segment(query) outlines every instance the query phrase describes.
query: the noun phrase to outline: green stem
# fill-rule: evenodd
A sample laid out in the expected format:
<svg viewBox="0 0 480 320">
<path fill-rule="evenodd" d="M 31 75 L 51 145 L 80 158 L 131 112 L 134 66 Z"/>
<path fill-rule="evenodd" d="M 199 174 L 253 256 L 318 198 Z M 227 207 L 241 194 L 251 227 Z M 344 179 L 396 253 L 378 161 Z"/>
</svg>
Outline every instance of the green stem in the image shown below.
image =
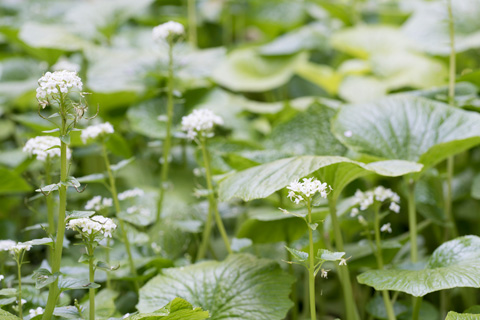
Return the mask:
<svg viewBox="0 0 480 320">
<path fill-rule="evenodd" d="M 189 40 L 190 44 L 194 47 L 197 47 L 197 28 L 196 7 L 196 1 L 194 0 L 188 0 L 188 22 L 189 36 Z"/>
<path fill-rule="evenodd" d="M 53 235 L 55 232 L 54 206 L 54 202 L 53 195 L 48 195 L 46 198 L 47 211 L 48 227 L 48 231 L 49 235 Z M 48 185 L 52 184 L 52 159 L 48 156 L 46 160 L 45 165 L 46 184 Z M 53 247 L 48 247 L 48 261 L 52 266 L 53 260 Z"/>
<path fill-rule="evenodd" d="M 56 273 L 60 271 L 64 237 L 66 224 L 66 206 L 67 200 L 66 193 L 67 189 L 66 185 L 67 175 L 67 145 L 61 140 L 61 156 L 60 181 L 63 182 L 59 187 L 59 195 L 58 218 L 56 239 L 54 247 L 54 252 L 52 266 L 52 274 Z M 51 320 L 60 291 L 58 285 L 58 279 L 50 285 L 46 307 L 43 314 L 42 320 Z M 60 133 L 61 136 L 67 136 L 67 114 L 65 101 L 63 96 L 61 96 L 60 105 L 60 114 L 62 119 L 62 123 Z"/>
<path fill-rule="evenodd" d="M 411 261 L 414 263 L 418 262 L 418 258 L 417 235 L 417 219 L 416 215 L 415 196 L 414 191 L 415 193 L 415 181 L 405 176 L 405 180 L 408 188 L 408 211 L 409 223 L 410 235 L 411 257 Z"/>
<path fill-rule="evenodd" d="M 225 244 L 228 253 L 231 254 L 232 252 L 227 234 L 224 226 L 219 212 L 212 181 L 212 178 L 210 165 L 210 161 L 207 148 L 206 137 L 199 137 L 200 145 L 204 162 L 206 179 L 209 196 L 209 211 L 213 211 L 216 223 L 222 238 Z M 204 238 L 201 242 L 209 242 L 209 238 Z"/>
<path fill-rule="evenodd" d="M 126 231 L 124 222 L 118 215 L 121 211 L 116 188 L 115 178 L 114 178 L 107 152 L 106 144 L 102 141 L 103 156 L 109 180 L 110 189 L 112 196 L 115 210 L 117 219 L 119 223 L 120 230 L 122 234 L 122 238 L 124 242 L 128 258 L 130 270 L 135 279 L 133 282 L 137 292 L 139 291 L 139 285 L 136 278 L 137 276 L 136 270 L 131 251 L 130 243 Z"/>
<path fill-rule="evenodd" d="M 309 276 L 309 301 L 311 317 L 312 320 L 317 320 L 316 314 L 315 291 L 315 259 L 314 250 L 313 235 L 313 231 L 310 227 L 312 222 L 311 203 L 309 199 L 307 203 L 308 215 L 308 220 L 309 226 L 308 224 L 309 240 L 309 266 L 308 270 Z"/>
<path fill-rule="evenodd" d="M 205 256 L 206 252 L 208 248 L 208 245 L 210 241 L 210 235 L 212 230 L 213 214 L 211 209 L 209 206 L 207 218 L 204 228 L 202 236 L 202 240 L 196 259 L 197 261 L 203 259 Z"/>
<path fill-rule="evenodd" d="M 374 219 L 375 243 L 376 243 L 377 259 L 378 268 L 383 271 L 384 265 L 381 243 L 380 227 L 380 223 L 379 206 L 377 205 L 374 209 L 375 218 Z M 382 293 L 383 298 L 388 317 L 389 320 L 396 320 L 396 318 L 391 300 L 390 299 L 388 291 L 384 290 Z"/>
<path fill-rule="evenodd" d="M 297 320 L 298 318 L 298 310 L 297 299 L 298 301 L 297 292 L 297 287 L 296 283 L 292 283 L 291 299 L 294 303 L 294 305 L 291 310 L 290 316 L 291 320 Z M 295 276 L 293 264 L 288 264 L 289 270 L 290 275 L 293 277 Z M 287 254 L 288 261 L 293 261 L 293 256 L 290 252 L 290 251 L 286 250 Z M 287 231 L 286 234 L 286 240 L 287 248 L 291 246 L 289 239 Z"/>
<path fill-rule="evenodd" d="M 451 106 L 455 108 L 455 91 L 456 69 L 456 61 L 455 38 L 454 24 L 451 0 L 447 0 L 447 7 L 449 19 L 450 54 L 449 63 L 449 78 L 448 101 Z M 445 240 L 449 239 L 451 234 L 454 238 L 458 236 L 458 232 L 452 212 L 452 183 L 454 171 L 454 159 L 451 155 L 447 160 L 447 188 L 445 198 L 445 211 L 446 217 L 449 223 L 445 231 Z"/>
<path fill-rule="evenodd" d="M 169 47 L 168 52 L 169 59 L 168 72 L 167 104 L 167 120 L 166 133 L 165 140 L 163 146 L 163 162 L 161 172 L 161 179 L 160 192 L 158 201 L 157 206 L 157 223 L 160 219 L 166 185 L 168 181 L 169 174 L 169 162 L 171 145 L 171 141 L 172 133 L 171 135 L 173 116 L 173 110 L 174 106 L 173 95 L 173 83 L 174 79 L 173 64 L 173 41 L 171 37 L 169 37 L 168 42 L 169 42 L 168 47 Z"/>
<path fill-rule="evenodd" d="M 423 297 L 413 297 L 413 309 L 412 320 L 417 320 L 419 319 L 419 315 L 421 307 L 421 305 Z"/>
<path fill-rule="evenodd" d="M 352 284 L 350 279 L 349 270 L 347 266 L 337 266 L 338 271 L 341 283 L 343 289 L 344 299 L 346 307 L 347 316 L 347 320 L 358 320 L 360 319 L 357 307 L 355 301 L 353 293 Z M 330 214 L 335 235 L 335 246 L 337 251 L 344 252 L 343 238 L 341 233 L 340 226 L 338 221 L 336 205 L 336 198 L 332 197 L 329 200 L 329 204 Z"/>
<path fill-rule="evenodd" d="M 106 246 L 107 246 L 105 253 L 105 257 L 107 265 L 111 265 L 110 262 L 110 255 L 111 239 L 109 238 L 107 238 L 107 242 Z M 107 272 L 107 281 L 106 283 L 107 289 L 112 289 L 111 280 L 111 273 L 109 272 Z"/>
<path fill-rule="evenodd" d="M 94 276 L 95 272 L 94 263 L 94 251 L 93 247 L 91 244 L 87 245 L 87 252 L 90 258 L 89 259 L 89 282 L 94 283 Z M 95 289 L 93 288 L 89 288 L 89 320 L 95 320 Z"/>
<path fill-rule="evenodd" d="M 22 258 L 19 256 L 24 254 L 24 250 L 21 251 L 16 258 L 17 266 L 18 287 L 18 314 L 21 319 L 23 319 L 23 315 L 22 296 L 22 288 L 21 271 L 21 267 L 23 258 Z"/>
</svg>

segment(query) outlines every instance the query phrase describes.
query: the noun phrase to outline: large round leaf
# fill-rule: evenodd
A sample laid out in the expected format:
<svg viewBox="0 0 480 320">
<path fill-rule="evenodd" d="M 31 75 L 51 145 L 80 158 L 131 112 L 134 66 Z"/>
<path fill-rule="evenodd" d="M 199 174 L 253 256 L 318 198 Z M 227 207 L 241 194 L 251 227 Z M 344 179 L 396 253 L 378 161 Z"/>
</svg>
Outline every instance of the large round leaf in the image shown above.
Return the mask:
<svg viewBox="0 0 480 320">
<path fill-rule="evenodd" d="M 480 315 L 478 314 L 472 314 L 466 313 L 462 314 L 454 312 L 455 311 L 450 311 L 447 315 L 447 316 L 445 320 L 478 320 L 480 319 Z"/>
<path fill-rule="evenodd" d="M 303 53 L 291 56 L 271 57 L 263 57 L 258 54 L 254 48 L 242 49 L 231 52 L 228 56 L 226 60 L 222 61 L 213 74 L 213 78 L 218 84 L 235 91 L 240 91 L 259 92 L 273 89 L 279 87 L 289 81 L 292 76 L 297 65 L 307 59 L 307 55 Z"/>
<path fill-rule="evenodd" d="M 209 313 L 206 311 L 204 311 L 200 308 L 195 308 L 188 302 L 183 299 L 179 298 L 174 298 L 169 304 L 162 308 L 156 311 L 151 313 L 134 315 L 126 319 L 131 320 L 200 320 L 209 318 Z"/>
<path fill-rule="evenodd" d="M 358 276 L 359 283 L 369 285 L 380 291 L 385 290 L 401 291 L 416 296 L 423 296 L 429 293 L 450 288 L 463 287 L 480 287 L 480 238 L 476 236 L 465 236 L 446 242 L 434 251 L 425 268 L 421 270 L 400 270 L 396 269 L 386 270 L 374 270 L 368 271 Z"/>
<path fill-rule="evenodd" d="M 332 129 L 337 138 L 353 150 L 380 159 L 399 159 L 420 162 L 426 167 L 436 164 L 449 156 L 460 152 L 480 143 L 480 117 L 477 113 L 460 110 L 449 106 L 445 104 L 422 98 L 407 96 L 396 96 L 383 99 L 376 102 L 344 106 L 333 120 Z"/>
<path fill-rule="evenodd" d="M 324 167 L 322 174 L 333 188 L 336 195 L 351 181 L 361 176 L 371 173 L 375 173 L 386 176 L 400 176 L 408 173 L 421 171 L 422 166 L 416 163 L 405 161 L 382 161 L 366 164 L 354 161 L 344 157 L 334 156 L 301 156 L 283 159 L 269 163 L 250 168 L 227 177 L 220 184 L 219 192 L 220 198 L 224 201 L 237 197 L 247 201 L 260 198 L 264 198 L 285 187 L 293 181 L 306 176 Z"/>
<path fill-rule="evenodd" d="M 420 3 L 414 13 L 404 25 L 403 30 L 406 35 L 414 41 L 418 48 L 433 54 L 440 55 L 448 55 L 450 52 L 450 47 L 449 28 L 447 6 L 444 1 L 433 1 L 429 2 Z M 480 21 L 478 17 L 480 13 L 480 0 L 464 0 L 460 1 L 451 1 L 455 28 L 455 48 L 457 52 L 480 47 Z"/>
<path fill-rule="evenodd" d="M 224 262 L 209 261 L 181 268 L 164 269 L 163 274 L 157 276 L 148 282 L 140 291 L 139 303 L 137 307 L 140 312 L 153 312 L 176 297 L 180 297 L 205 310 L 209 311 L 212 320 L 242 320 L 270 320 L 283 319 L 293 304 L 288 298 L 293 281 L 292 277 L 284 272 L 276 262 L 264 259 L 259 259 L 247 254 L 230 255 Z"/>
</svg>

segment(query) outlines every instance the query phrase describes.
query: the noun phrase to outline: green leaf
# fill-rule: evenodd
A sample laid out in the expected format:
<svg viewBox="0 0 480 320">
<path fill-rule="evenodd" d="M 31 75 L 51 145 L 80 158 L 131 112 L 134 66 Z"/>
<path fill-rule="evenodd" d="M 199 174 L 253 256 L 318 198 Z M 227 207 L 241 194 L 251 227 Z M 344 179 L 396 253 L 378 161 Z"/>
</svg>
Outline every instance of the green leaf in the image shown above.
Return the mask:
<svg viewBox="0 0 480 320">
<path fill-rule="evenodd" d="M 114 315 L 116 310 L 115 301 L 119 294 L 119 292 L 109 289 L 103 289 L 96 293 L 95 298 L 95 314 L 97 318 L 106 319 Z M 85 309 L 84 314 L 89 314 L 89 304 L 87 300 L 83 305 Z"/>
<path fill-rule="evenodd" d="M 34 272 L 32 278 L 35 279 L 35 286 L 38 290 L 52 283 L 57 280 L 60 275 L 59 271 L 58 273 L 52 274 L 49 270 L 42 268 L 40 268 Z"/>
<path fill-rule="evenodd" d="M 32 189 L 30 185 L 22 178 L 13 171 L 6 168 L 0 168 L 0 194 L 10 194 L 15 193 L 28 192 Z"/>
<path fill-rule="evenodd" d="M 19 38 L 29 46 L 35 48 L 48 48 L 66 51 L 77 51 L 91 46 L 89 42 L 78 37 L 67 30 L 64 25 L 44 24 L 33 22 L 27 22 L 20 27 Z"/>
<path fill-rule="evenodd" d="M 368 285 L 373 287 L 377 290 L 389 290 L 405 292 L 414 296 L 423 296 L 429 293 L 450 288 L 463 287 L 480 287 L 480 238 L 476 236 L 465 236 L 446 242 L 434 251 L 425 268 L 420 270 L 401 270 L 397 269 L 385 270 L 373 270 L 365 272 L 357 277 L 359 283 Z"/>
<path fill-rule="evenodd" d="M 76 307 L 72 306 L 67 306 L 63 307 L 56 307 L 54 310 L 53 314 L 58 317 L 69 319 L 81 319 L 81 316 Z"/>
<path fill-rule="evenodd" d="M 308 260 L 309 256 L 309 254 L 305 252 L 301 251 L 285 246 L 285 247 L 292 255 L 293 259 L 299 262 L 304 262 Z"/>
<path fill-rule="evenodd" d="M 449 156 L 463 151 L 480 143 L 480 116 L 476 113 L 453 108 L 445 104 L 422 98 L 407 96 L 397 96 L 383 99 L 377 102 L 344 106 L 333 120 L 332 129 L 337 138 L 354 151 L 379 159 L 399 159 L 418 162 L 423 164 L 425 169 L 445 159 Z"/>
<path fill-rule="evenodd" d="M 322 88 L 331 95 L 335 95 L 338 91 L 342 79 L 342 75 L 329 66 L 316 64 L 308 61 L 305 61 L 298 65 L 295 71 L 298 75 L 307 80 L 317 85 Z"/>
<path fill-rule="evenodd" d="M 130 107 L 127 112 L 127 117 L 131 126 L 133 131 L 148 137 L 151 138 L 164 139 L 166 130 L 166 123 L 158 120 L 158 118 L 161 114 L 160 109 L 160 104 L 165 104 L 164 100 L 154 100 L 154 101 L 143 103 L 139 105 L 134 107 Z M 159 106 L 154 106 L 157 104 Z"/>
<path fill-rule="evenodd" d="M 1 309 L 0 310 L 0 315 L 2 320 L 19 320 L 21 319 L 16 316 Z"/>
<path fill-rule="evenodd" d="M 386 176 L 400 176 L 408 173 L 421 171 L 422 166 L 415 163 L 404 161 L 382 161 L 366 164 L 354 161 L 347 158 L 335 156 L 302 156 L 278 160 L 273 162 L 261 165 L 244 170 L 229 176 L 220 182 L 219 195 L 223 202 L 236 197 L 247 201 L 267 197 L 276 191 L 285 187 L 295 180 L 306 176 L 324 167 L 323 173 L 332 187 L 336 197 L 346 185 L 351 181 L 361 176 L 371 173 L 375 173 Z"/>
<path fill-rule="evenodd" d="M 445 3 L 432 1 L 420 3 L 416 6 L 416 10 L 402 27 L 404 34 L 408 36 L 414 43 L 417 48 L 435 55 L 450 55 L 450 32 L 449 28 L 447 6 Z M 458 53 L 470 49 L 480 47 L 480 22 L 478 19 L 480 12 L 480 1 L 476 0 L 468 1 L 451 1 L 452 9 L 453 21 L 455 29 L 455 51 Z"/>
<path fill-rule="evenodd" d="M 267 320 L 279 320 L 284 318 L 292 303 L 288 298 L 293 280 L 291 276 L 282 271 L 278 264 L 270 260 L 256 258 L 247 254 L 232 254 L 223 262 L 210 261 L 180 268 L 165 269 L 162 274 L 155 277 L 146 284 L 140 291 L 139 303 L 136 308 L 141 312 L 151 312 L 157 309 L 159 305 L 163 305 L 177 297 L 184 299 L 210 312 L 211 320 L 228 319 L 236 319 L 238 314 L 244 319 Z"/>
<path fill-rule="evenodd" d="M 101 182 L 105 180 L 106 178 L 106 174 L 103 174 L 99 173 L 97 174 L 92 174 L 85 176 L 77 178 L 77 182 L 78 181 L 81 183 L 88 183 Z"/>
<path fill-rule="evenodd" d="M 238 49 L 230 53 L 226 60 L 222 61 L 213 73 L 213 79 L 220 85 L 234 91 L 260 92 L 277 88 L 288 82 L 293 75 L 295 69 L 299 64 L 307 59 L 307 55 L 303 53 L 291 56 L 261 57 L 253 47 L 247 49 Z"/>
<path fill-rule="evenodd" d="M 58 285 L 62 292 L 63 291 L 75 289 L 81 289 L 98 288 L 101 286 L 100 285 L 86 280 L 71 278 L 61 278 Z"/>
<path fill-rule="evenodd" d="M 345 252 L 334 252 L 324 249 L 319 249 L 317 255 L 319 258 L 320 259 L 326 261 L 337 261 L 342 259 L 345 254 Z"/>
<path fill-rule="evenodd" d="M 480 315 L 476 314 L 470 314 L 466 313 L 462 314 L 454 312 L 455 311 L 450 311 L 447 315 L 446 319 L 444 320 L 480 320 Z"/>
<path fill-rule="evenodd" d="M 80 218 L 87 218 L 92 216 L 97 212 L 93 211 L 79 211 L 76 210 L 72 211 L 68 211 L 66 212 L 67 216 L 66 219 L 68 220 Z"/>
<path fill-rule="evenodd" d="M 118 269 L 119 269 L 120 265 L 113 266 L 102 261 L 97 261 L 96 263 L 96 267 L 97 269 L 101 269 L 108 272 L 114 271 Z"/>
<path fill-rule="evenodd" d="M 477 200 L 480 199 L 480 174 L 478 174 L 474 177 L 471 189 L 471 194 L 472 198 L 477 199 Z"/>
<path fill-rule="evenodd" d="M 209 311 L 204 311 L 200 308 L 194 308 L 190 303 L 183 299 L 179 298 L 175 298 L 168 304 L 164 307 L 152 313 L 145 313 L 131 316 L 127 319 L 132 320 L 200 320 L 209 318 Z"/>
</svg>

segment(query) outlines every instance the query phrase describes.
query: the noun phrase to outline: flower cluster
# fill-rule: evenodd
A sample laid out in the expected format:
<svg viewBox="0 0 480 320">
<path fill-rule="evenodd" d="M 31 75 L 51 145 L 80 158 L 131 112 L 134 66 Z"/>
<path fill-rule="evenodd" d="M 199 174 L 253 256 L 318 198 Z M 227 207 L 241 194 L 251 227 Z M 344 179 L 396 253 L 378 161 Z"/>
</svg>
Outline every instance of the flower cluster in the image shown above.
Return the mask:
<svg viewBox="0 0 480 320">
<path fill-rule="evenodd" d="M 156 42 L 160 42 L 160 43 L 165 41 L 171 36 L 180 36 L 184 34 L 185 30 L 183 25 L 177 22 L 171 21 L 168 22 L 160 25 L 159 25 L 153 28 L 152 33 L 153 40 Z"/>
<path fill-rule="evenodd" d="M 385 188 L 383 186 L 379 186 L 372 190 L 364 192 L 357 190 L 354 197 L 354 202 L 355 206 L 359 206 L 360 211 L 364 211 L 376 202 L 381 203 L 388 201 L 390 201 L 389 209 L 395 213 L 399 213 L 400 209 L 399 202 L 400 202 L 400 198 L 397 193 L 393 192 L 391 189 Z M 353 217 L 357 216 L 359 212 L 358 208 L 353 208 L 351 214 L 352 218 Z"/>
<path fill-rule="evenodd" d="M 331 190 L 331 187 L 326 184 L 328 183 L 323 183 L 317 179 L 311 178 L 304 178 L 302 183 L 297 180 L 292 182 L 287 188 L 289 190 L 288 196 L 290 200 L 298 204 L 302 201 L 306 201 L 312 197 L 317 193 L 319 193 L 321 197 L 326 198 L 328 194 L 328 190 L 327 189 Z"/>
<path fill-rule="evenodd" d="M 82 130 L 81 137 L 82 140 L 84 144 L 90 139 L 95 139 L 100 136 L 108 134 L 113 134 L 114 130 L 113 126 L 108 122 L 104 123 L 90 126 Z"/>
<path fill-rule="evenodd" d="M 10 240 L 1 240 L 0 243 L 0 251 L 8 251 L 13 254 L 19 253 L 24 250 L 28 251 L 31 249 L 32 245 L 30 242 L 18 243 L 14 241 Z"/>
<path fill-rule="evenodd" d="M 64 94 L 68 93 L 70 89 L 77 88 L 80 92 L 83 88 L 83 84 L 81 80 L 78 76 L 76 72 L 72 71 L 68 71 L 62 70 L 63 71 L 48 72 L 38 80 L 39 86 L 36 90 L 36 96 L 38 100 L 41 104 L 43 108 L 50 103 L 47 102 L 50 97 L 57 98 L 57 94 Z"/>
<path fill-rule="evenodd" d="M 112 237 L 112 232 L 116 229 L 116 225 L 112 219 L 101 216 L 94 216 L 90 218 L 83 218 L 73 219 L 68 222 L 67 228 L 79 231 L 87 236 L 95 236 Z"/>
<path fill-rule="evenodd" d="M 111 207 L 112 207 L 113 203 L 113 199 L 111 198 L 103 198 L 100 196 L 94 196 L 93 198 L 86 203 L 85 208 L 87 210 L 92 210 L 99 211 L 106 208 Z"/>
<path fill-rule="evenodd" d="M 144 191 L 138 188 L 134 188 L 134 189 L 124 191 L 124 192 L 118 194 L 118 199 L 121 201 L 125 200 L 129 198 L 140 197 L 144 195 L 145 194 Z"/>
<path fill-rule="evenodd" d="M 48 157 L 52 158 L 56 156 L 60 157 L 61 153 L 60 147 L 61 143 L 60 139 L 58 137 L 48 136 L 38 136 L 28 140 L 24 146 L 23 151 L 31 156 L 36 156 L 37 160 L 41 161 L 45 161 Z M 71 158 L 71 150 L 67 147 L 67 158 Z"/>
<path fill-rule="evenodd" d="M 36 316 L 41 315 L 44 313 L 44 309 L 40 307 L 35 308 L 37 309 L 30 309 L 29 312 L 30 317 L 32 318 Z"/>
<path fill-rule="evenodd" d="M 223 119 L 215 114 L 209 109 L 195 109 L 190 115 L 182 117 L 182 130 L 187 132 L 187 137 L 192 140 L 199 134 L 204 134 L 209 137 L 213 136 L 212 130 L 215 125 L 223 125 Z"/>
</svg>

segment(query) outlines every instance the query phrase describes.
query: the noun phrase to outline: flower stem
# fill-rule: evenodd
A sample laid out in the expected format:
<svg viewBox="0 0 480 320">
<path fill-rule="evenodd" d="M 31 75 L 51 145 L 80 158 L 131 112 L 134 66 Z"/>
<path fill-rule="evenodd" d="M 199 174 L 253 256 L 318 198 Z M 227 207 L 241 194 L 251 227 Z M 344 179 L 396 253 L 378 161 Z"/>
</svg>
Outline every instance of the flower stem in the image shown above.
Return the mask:
<svg viewBox="0 0 480 320">
<path fill-rule="evenodd" d="M 21 251 L 16 257 L 17 268 L 18 286 L 18 314 L 21 320 L 22 318 L 23 320 L 23 315 L 22 296 L 22 287 L 21 268 L 23 259 L 24 251 L 25 250 L 21 250 Z"/>
<path fill-rule="evenodd" d="M 422 304 L 423 297 L 413 297 L 413 309 L 412 320 L 417 320 L 419 319 L 419 315 L 421 307 L 421 302 Z"/>
<path fill-rule="evenodd" d="M 130 270 L 135 279 L 133 282 L 137 293 L 139 290 L 139 285 L 136 278 L 137 276 L 136 270 L 131 251 L 131 248 L 127 233 L 126 232 L 124 221 L 117 216 L 121 211 L 117 193 L 115 179 L 112 172 L 110 162 L 108 156 L 106 145 L 104 142 L 102 142 L 103 156 L 109 180 L 110 189 L 113 200 L 114 205 L 117 219 L 119 223 L 120 229 L 127 253 Z"/>
<path fill-rule="evenodd" d="M 60 145 L 61 154 L 60 158 L 61 162 L 60 173 L 60 181 L 63 182 L 59 187 L 59 195 L 58 218 L 56 239 L 54 247 L 54 253 L 52 263 L 52 273 L 54 274 L 60 271 L 64 237 L 66 224 L 66 209 L 67 197 L 66 193 L 67 189 L 66 185 L 67 175 L 67 146 L 63 140 Z M 49 293 L 45 310 L 43 314 L 42 320 L 51 320 L 60 291 L 58 285 L 58 278 L 49 286 Z M 60 103 L 60 113 L 62 120 L 60 131 L 60 136 L 67 136 L 67 107 L 63 96 L 61 96 Z"/>
<path fill-rule="evenodd" d="M 316 314 L 316 310 L 315 287 L 315 259 L 314 250 L 313 235 L 313 231 L 310 227 L 312 223 L 311 205 L 311 201 L 309 199 L 307 203 L 308 215 L 308 222 L 310 225 L 308 225 L 309 239 L 309 266 L 308 270 L 309 276 L 309 301 L 311 317 L 312 320 L 317 320 Z"/>
<path fill-rule="evenodd" d="M 416 215 L 415 196 L 414 191 L 415 193 L 415 181 L 405 176 L 405 180 L 407 184 L 408 190 L 408 211 L 409 223 L 410 235 L 411 257 L 411 261 L 414 263 L 418 262 L 418 258 L 417 235 L 417 219 Z"/>
<path fill-rule="evenodd" d="M 454 24 L 451 0 L 447 0 L 447 8 L 449 20 L 450 51 L 449 66 L 449 78 L 448 101 L 451 106 L 455 108 L 455 91 L 456 69 L 456 61 L 455 38 Z M 445 214 L 449 224 L 445 231 L 445 240 L 449 240 L 450 236 L 457 237 L 458 233 L 454 218 L 452 212 L 452 183 L 454 171 L 454 156 L 447 157 L 447 188 L 445 198 Z"/>
<path fill-rule="evenodd" d="M 90 258 L 89 259 L 89 281 L 90 283 L 94 283 L 94 276 L 95 272 L 94 263 L 94 250 L 92 245 L 88 243 L 87 248 L 87 252 Z M 89 288 L 89 320 L 95 320 L 95 289 L 93 288 Z"/>
<path fill-rule="evenodd" d="M 53 196 L 49 195 L 46 198 L 47 211 L 48 227 L 48 231 L 49 235 L 53 235 L 55 232 L 54 205 L 54 201 Z M 46 185 L 52 184 L 52 159 L 48 155 L 45 164 Z M 52 266 L 53 260 L 53 247 L 49 246 L 48 251 L 48 261 Z"/>
<path fill-rule="evenodd" d="M 337 266 L 337 268 L 343 290 L 344 298 L 346 309 L 347 320 L 358 320 L 360 319 L 357 307 L 355 303 L 349 272 L 348 266 Z M 336 203 L 337 199 L 333 197 L 329 198 L 329 204 L 330 214 L 335 235 L 335 246 L 337 251 L 343 252 L 344 250 L 343 239 L 340 228 L 337 215 Z"/>
<path fill-rule="evenodd" d="M 170 36 L 168 39 L 168 54 L 169 58 L 168 71 L 167 103 L 167 120 L 166 133 L 165 140 L 163 146 L 163 162 L 161 170 L 161 177 L 160 182 L 159 197 L 157 205 L 157 222 L 160 221 L 165 190 L 168 179 L 170 151 L 171 145 L 171 133 L 174 103 L 173 98 L 173 83 L 174 79 L 173 68 L 173 41 Z"/>
<path fill-rule="evenodd" d="M 188 20 L 189 40 L 190 44 L 194 47 L 197 47 L 197 28 L 196 7 L 196 1 L 194 0 L 188 0 Z"/>
<path fill-rule="evenodd" d="M 211 173 L 210 162 L 205 137 L 200 137 L 199 142 L 204 162 L 205 172 L 208 191 L 209 205 L 209 215 L 207 218 L 207 224 L 205 225 L 205 229 L 210 228 L 210 230 L 204 230 L 202 242 L 199 253 L 196 259 L 202 259 L 204 256 L 206 247 L 210 240 L 212 213 L 213 212 L 217 226 L 224 242 L 228 253 L 231 254 L 232 252 L 227 234 L 224 226 L 219 212 L 212 181 L 212 177 Z"/>
<path fill-rule="evenodd" d="M 380 228 L 380 223 L 379 206 L 377 205 L 374 209 L 375 218 L 374 223 L 375 238 L 376 248 L 377 253 L 376 253 L 378 268 L 383 271 L 384 265 L 382 251 L 381 243 Z M 382 293 L 383 298 L 385 307 L 387 312 L 388 320 L 396 320 L 396 318 L 392 303 L 390 299 L 388 291 L 384 290 Z"/>
</svg>

